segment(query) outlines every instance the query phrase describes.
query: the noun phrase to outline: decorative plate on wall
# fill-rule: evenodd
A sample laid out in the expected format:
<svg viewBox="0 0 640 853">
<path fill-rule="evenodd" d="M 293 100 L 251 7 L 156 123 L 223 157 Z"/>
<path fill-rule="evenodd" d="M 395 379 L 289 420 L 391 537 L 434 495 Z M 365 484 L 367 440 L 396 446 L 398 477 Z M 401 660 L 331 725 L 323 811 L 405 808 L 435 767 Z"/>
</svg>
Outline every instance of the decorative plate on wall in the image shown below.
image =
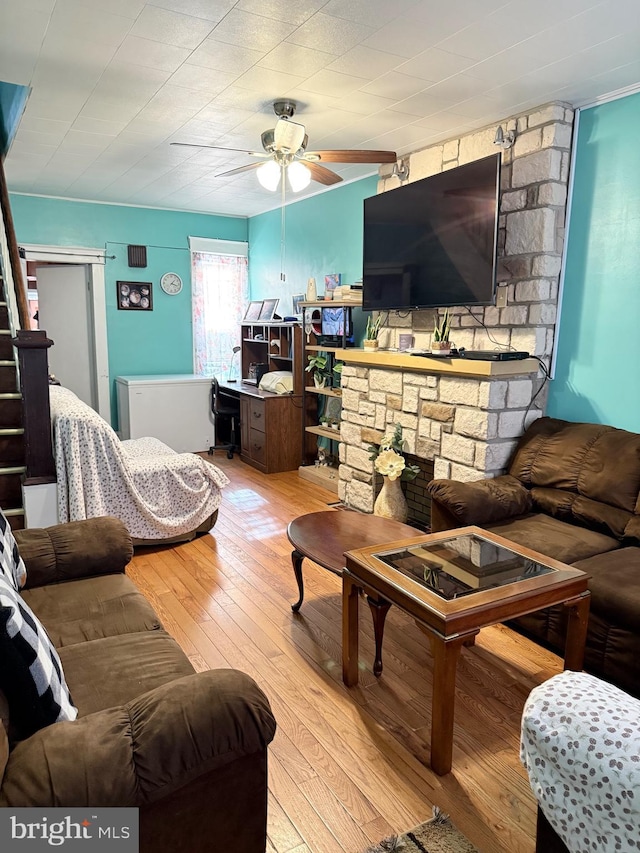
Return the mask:
<svg viewBox="0 0 640 853">
<path fill-rule="evenodd" d="M 160 284 L 161 287 L 164 292 L 169 295 L 176 295 L 180 293 L 183 287 L 183 283 L 181 278 L 177 273 L 171 272 L 167 272 L 161 277 Z"/>
</svg>

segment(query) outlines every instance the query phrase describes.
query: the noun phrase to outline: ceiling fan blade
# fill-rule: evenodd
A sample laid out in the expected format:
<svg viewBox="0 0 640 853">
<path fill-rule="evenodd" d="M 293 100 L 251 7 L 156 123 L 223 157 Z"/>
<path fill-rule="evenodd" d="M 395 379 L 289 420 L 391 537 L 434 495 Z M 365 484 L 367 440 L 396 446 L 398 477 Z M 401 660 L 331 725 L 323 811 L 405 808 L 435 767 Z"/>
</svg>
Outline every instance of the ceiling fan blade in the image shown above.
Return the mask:
<svg viewBox="0 0 640 853">
<path fill-rule="evenodd" d="M 263 165 L 262 163 L 252 163 L 241 167 L 235 168 L 231 170 L 216 174 L 215 177 L 221 177 L 230 176 L 242 173 L 256 169 Z"/>
<path fill-rule="evenodd" d="M 265 158 L 271 156 L 263 152 L 259 152 L 242 149 L 229 148 L 211 145 L 194 143 L 172 142 L 169 145 L 177 146 L 203 148 L 208 148 L 223 151 L 230 151 L 256 157 Z"/>
<path fill-rule="evenodd" d="M 393 163 L 397 161 L 397 154 L 391 151 L 371 150 L 362 150 L 355 149 L 351 150 L 322 150 L 306 152 L 301 159 L 312 158 L 321 162 L 356 163 Z"/>
<path fill-rule="evenodd" d="M 335 184 L 343 180 L 338 174 L 314 162 L 304 162 L 303 164 L 311 173 L 312 180 L 328 186 Z"/>
</svg>

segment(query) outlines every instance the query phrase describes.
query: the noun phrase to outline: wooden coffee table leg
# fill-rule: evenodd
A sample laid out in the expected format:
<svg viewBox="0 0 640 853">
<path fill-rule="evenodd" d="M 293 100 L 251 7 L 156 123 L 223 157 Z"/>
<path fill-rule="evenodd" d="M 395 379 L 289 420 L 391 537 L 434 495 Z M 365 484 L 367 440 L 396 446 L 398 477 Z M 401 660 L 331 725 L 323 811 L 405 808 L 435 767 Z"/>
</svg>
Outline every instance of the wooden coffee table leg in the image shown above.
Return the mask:
<svg viewBox="0 0 640 853">
<path fill-rule="evenodd" d="M 305 555 L 294 549 L 292 552 L 291 556 L 293 568 L 299 591 L 299 598 L 297 602 L 291 606 L 292 612 L 298 612 L 303 602 L 304 594 L 304 590 L 302 568 L 302 563 Z"/>
<path fill-rule="evenodd" d="M 382 657 L 382 648 L 385 620 L 390 607 L 390 603 L 383 599 L 376 599 L 367 595 L 367 600 L 372 613 L 375 644 L 375 657 L 373 671 L 375 676 L 380 676 L 383 670 Z"/>
<path fill-rule="evenodd" d="M 590 592 L 586 591 L 579 597 L 569 600 L 564 603 L 568 610 L 568 619 L 565 649 L 564 670 L 582 671 L 583 667 L 590 603 Z"/>
<path fill-rule="evenodd" d="M 452 762 L 454 710 L 455 706 L 455 688 L 457 664 L 461 648 L 477 631 L 447 640 L 420 626 L 422 631 L 430 638 L 434 661 L 433 678 L 431 744 L 431 768 L 438 775 L 445 775 L 451 771 Z"/>
<path fill-rule="evenodd" d="M 343 679 L 344 684 L 348 686 L 355 686 L 358 682 L 358 654 L 359 650 L 358 623 L 359 598 L 360 590 L 351 580 L 348 575 L 343 574 L 342 651 Z"/>
</svg>

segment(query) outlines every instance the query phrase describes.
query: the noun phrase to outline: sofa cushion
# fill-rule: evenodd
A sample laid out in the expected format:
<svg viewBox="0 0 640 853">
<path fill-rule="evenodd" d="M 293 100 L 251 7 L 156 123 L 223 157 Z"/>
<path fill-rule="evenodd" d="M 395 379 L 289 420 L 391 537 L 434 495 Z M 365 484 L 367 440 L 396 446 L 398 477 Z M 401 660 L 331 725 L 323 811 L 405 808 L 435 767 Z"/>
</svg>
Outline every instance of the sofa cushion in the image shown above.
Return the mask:
<svg viewBox="0 0 640 853">
<path fill-rule="evenodd" d="M 174 639 L 160 629 L 152 632 L 141 632 L 112 636 L 62 647 L 60 651 L 60 657 L 80 716 L 127 703 L 145 692 L 194 672 L 193 667 Z"/>
<path fill-rule="evenodd" d="M 640 435 L 609 426 L 584 423 L 574 423 L 551 418 L 542 418 L 530 426 L 519 442 L 508 472 L 530 487 L 537 486 L 577 493 L 587 499 L 634 513 L 640 490 Z"/>
<path fill-rule="evenodd" d="M 0 687 L 6 695 L 10 706 L 12 727 L 16 728 L 20 737 L 27 737 L 39 729 L 58 721 L 76 719 L 77 710 L 72 703 L 60 660 L 43 627 L 20 595 L 4 577 L 0 576 Z"/>
<path fill-rule="evenodd" d="M 614 538 L 543 514 L 534 514 L 525 517 L 487 526 L 490 531 L 562 562 L 571 564 L 588 557 L 617 549 L 620 543 Z"/>
<path fill-rule="evenodd" d="M 26 569 L 23 561 L 19 553 L 17 544 L 9 523 L 0 509 L 0 574 L 4 576 L 12 585 L 17 592 L 24 585 L 26 578 Z"/>
<path fill-rule="evenodd" d="M 57 648 L 111 636 L 160 629 L 161 624 L 150 604 L 125 575 L 118 573 L 34 588 L 23 591 L 23 597 L 44 625 L 52 641 Z"/>
<path fill-rule="evenodd" d="M 633 631 L 637 631 L 640 611 L 640 548 L 626 547 L 579 561 L 574 565 L 590 575 L 589 588 L 592 594 L 591 603 L 591 611 L 603 617 L 611 624 Z"/>
<path fill-rule="evenodd" d="M 634 517 L 628 511 L 617 508 L 608 504 L 588 499 L 575 492 L 537 487 L 533 487 L 530 492 L 535 511 L 546 513 L 560 519 L 575 523 L 610 534 L 621 540 L 624 536 L 630 520 Z"/>
</svg>

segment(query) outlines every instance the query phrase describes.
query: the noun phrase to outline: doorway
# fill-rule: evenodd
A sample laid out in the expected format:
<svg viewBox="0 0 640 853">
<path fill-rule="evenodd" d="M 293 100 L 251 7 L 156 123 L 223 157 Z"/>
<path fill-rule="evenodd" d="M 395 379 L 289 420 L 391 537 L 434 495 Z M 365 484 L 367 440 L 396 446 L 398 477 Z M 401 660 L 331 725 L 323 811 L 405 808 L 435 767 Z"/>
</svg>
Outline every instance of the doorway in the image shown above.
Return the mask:
<svg viewBox="0 0 640 853">
<path fill-rule="evenodd" d="M 49 370 L 61 383 L 92 408 L 96 408 L 97 398 L 94 358 L 93 325 L 89 295 L 90 283 L 90 272 L 86 264 L 60 264 L 50 263 L 40 264 L 32 262 L 35 275 L 35 283 L 38 294 L 38 328 L 45 331 L 54 344 L 48 352 Z"/>
<path fill-rule="evenodd" d="M 22 246 L 27 264 L 28 289 L 37 294 L 37 327 L 45 331 L 55 344 L 48 352 L 50 370 L 64 386 L 70 388 L 78 397 L 97 411 L 107 422 L 111 423 L 106 317 L 104 265 L 105 250 L 36 246 Z"/>
</svg>

